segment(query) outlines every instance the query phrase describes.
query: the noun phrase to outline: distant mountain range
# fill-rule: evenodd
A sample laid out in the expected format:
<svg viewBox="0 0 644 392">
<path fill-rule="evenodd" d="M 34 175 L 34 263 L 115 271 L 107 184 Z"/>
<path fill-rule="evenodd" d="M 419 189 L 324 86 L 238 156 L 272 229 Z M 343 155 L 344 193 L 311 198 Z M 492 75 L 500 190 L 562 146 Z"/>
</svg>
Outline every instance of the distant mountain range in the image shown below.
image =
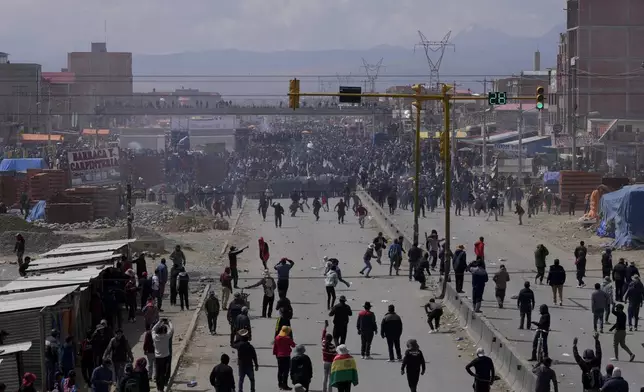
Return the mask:
<svg viewBox="0 0 644 392">
<path fill-rule="evenodd" d="M 237 50 L 216 50 L 157 55 L 134 55 L 133 61 L 134 75 L 146 75 L 136 79 L 135 90 L 140 91 L 166 91 L 181 87 L 220 92 L 229 99 L 241 99 L 241 95 L 274 94 L 284 94 L 287 88 L 286 80 L 296 75 L 302 79 L 301 88 L 309 91 L 321 89 L 336 90 L 339 83 L 336 73 L 342 75 L 353 75 L 350 85 L 360 85 L 366 78 L 362 58 L 373 65 L 383 58 L 377 89 L 382 91 L 388 86 L 427 82 L 429 70 L 423 48 L 406 47 L 381 45 L 365 50 L 339 50 L 256 52 Z M 541 51 L 541 68 L 554 67 L 560 32 L 565 31 L 565 26 L 558 26 L 542 36 L 533 38 L 514 36 L 492 29 L 475 26 L 460 33 L 451 40 L 455 47 L 446 49 L 440 71 L 442 80 L 450 83 L 453 79 L 463 87 L 479 91 L 482 85 L 473 81 L 487 77 L 495 78 L 533 69 L 533 57 L 536 50 Z M 236 75 L 232 77 L 211 77 L 214 75 Z M 254 100 L 271 99 L 255 96 Z"/>
</svg>

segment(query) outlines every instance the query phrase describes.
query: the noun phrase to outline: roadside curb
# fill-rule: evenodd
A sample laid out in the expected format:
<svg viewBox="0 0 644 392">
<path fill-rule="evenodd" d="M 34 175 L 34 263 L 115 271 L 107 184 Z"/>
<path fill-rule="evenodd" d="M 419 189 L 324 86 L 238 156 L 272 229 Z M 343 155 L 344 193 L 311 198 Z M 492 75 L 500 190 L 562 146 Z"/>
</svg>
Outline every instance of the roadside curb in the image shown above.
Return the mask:
<svg viewBox="0 0 644 392">
<path fill-rule="evenodd" d="M 234 234 L 236 230 L 241 217 L 248 199 L 246 198 L 242 201 L 242 205 L 234 221 L 230 234 Z M 225 253 L 227 248 L 228 248 L 229 240 L 226 240 L 224 243 L 222 248 L 220 252 L 220 257 L 223 257 Z"/>
<path fill-rule="evenodd" d="M 447 284 L 444 302 L 458 318 L 460 323 L 476 346 L 484 348 L 488 356 L 495 362 L 496 372 L 502 376 L 512 391 L 519 392 L 531 392 L 535 390 L 536 376 L 532 373 L 530 364 L 520 356 L 505 337 L 485 317 L 474 312 L 471 304 L 463 300 L 451 284 Z M 403 232 L 381 207 L 375 202 L 367 192 L 359 187 L 360 199 L 368 205 L 372 215 L 383 231 L 387 231 L 395 237 L 404 236 L 404 246 L 408 249 L 411 245 L 410 236 Z"/>
<path fill-rule="evenodd" d="M 179 367 L 179 365 L 191 340 L 197 325 L 198 318 L 210 290 L 211 284 L 206 284 L 202 293 L 198 305 L 193 312 L 193 316 L 192 317 L 182 341 L 177 354 L 173 355 L 173 359 L 171 365 L 171 373 L 167 383 L 167 390 L 170 391 L 175 377 L 176 377 Z"/>
</svg>

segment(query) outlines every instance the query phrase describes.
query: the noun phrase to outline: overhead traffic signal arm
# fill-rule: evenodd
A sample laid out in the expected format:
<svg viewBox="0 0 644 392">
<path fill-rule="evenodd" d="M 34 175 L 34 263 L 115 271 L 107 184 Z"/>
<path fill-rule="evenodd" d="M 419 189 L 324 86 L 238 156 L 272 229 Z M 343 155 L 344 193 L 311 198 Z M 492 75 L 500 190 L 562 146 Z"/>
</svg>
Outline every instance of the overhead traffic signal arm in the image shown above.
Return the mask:
<svg viewBox="0 0 644 392">
<path fill-rule="evenodd" d="M 538 86 L 537 89 L 536 104 L 536 108 L 539 110 L 543 110 L 545 106 L 545 98 L 544 94 L 545 90 L 543 86 Z"/>
</svg>

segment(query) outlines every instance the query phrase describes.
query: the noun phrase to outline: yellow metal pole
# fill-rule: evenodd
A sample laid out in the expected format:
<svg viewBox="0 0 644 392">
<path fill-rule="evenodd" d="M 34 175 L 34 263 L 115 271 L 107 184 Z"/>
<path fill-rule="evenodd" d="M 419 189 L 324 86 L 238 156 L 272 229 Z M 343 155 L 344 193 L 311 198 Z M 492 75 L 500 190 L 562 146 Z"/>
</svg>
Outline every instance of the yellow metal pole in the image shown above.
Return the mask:
<svg viewBox="0 0 644 392">
<path fill-rule="evenodd" d="M 420 198 L 419 191 L 421 167 L 421 148 L 420 144 L 421 122 L 421 113 L 422 103 L 420 98 L 418 98 L 414 101 L 414 105 L 416 108 L 416 122 L 415 145 L 415 163 L 414 186 L 414 215 L 413 238 L 413 243 L 418 245 L 419 237 L 419 220 Z M 414 87 L 418 96 L 421 96 L 421 86 L 419 85 L 414 86 Z"/>
<path fill-rule="evenodd" d="M 442 98 L 444 110 L 444 126 L 445 144 L 444 171 L 445 201 L 445 245 L 444 272 L 442 290 L 439 298 L 444 298 L 446 291 L 450 271 L 451 261 L 451 229 L 450 225 L 451 213 L 451 169 L 450 128 L 450 97 L 448 93 L 450 89 L 448 86 L 443 86 L 443 98 Z"/>
</svg>

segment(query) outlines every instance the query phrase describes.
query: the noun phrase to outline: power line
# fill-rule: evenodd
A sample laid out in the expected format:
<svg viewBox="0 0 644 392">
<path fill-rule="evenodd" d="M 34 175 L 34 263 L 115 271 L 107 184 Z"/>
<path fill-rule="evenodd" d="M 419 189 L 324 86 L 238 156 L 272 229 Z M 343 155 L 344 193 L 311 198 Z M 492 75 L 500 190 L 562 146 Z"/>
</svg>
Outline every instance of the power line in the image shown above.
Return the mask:
<svg viewBox="0 0 644 392">
<path fill-rule="evenodd" d="M 382 65 L 384 58 L 382 58 L 375 64 L 370 64 L 362 57 L 363 66 L 360 68 L 364 68 L 370 88 L 369 92 L 375 92 L 376 88 L 375 89 L 376 81 L 379 76 L 380 71 L 383 66 Z"/>
<path fill-rule="evenodd" d="M 441 41 L 429 41 L 421 31 L 417 31 L 421 41 L 415 45 L 415 48 L 419 46 L 423 47 L 426 58 L 430 71 L 429 89 L 434 90 L 434 89 L 438 90 L 438 86 L 440 82 L 439 73 L 443 58 L 447 47 L 455 48 L 455 45 L 449 42 L 451 35 L 451 30 L 446 34 Z"/>
</svg>

